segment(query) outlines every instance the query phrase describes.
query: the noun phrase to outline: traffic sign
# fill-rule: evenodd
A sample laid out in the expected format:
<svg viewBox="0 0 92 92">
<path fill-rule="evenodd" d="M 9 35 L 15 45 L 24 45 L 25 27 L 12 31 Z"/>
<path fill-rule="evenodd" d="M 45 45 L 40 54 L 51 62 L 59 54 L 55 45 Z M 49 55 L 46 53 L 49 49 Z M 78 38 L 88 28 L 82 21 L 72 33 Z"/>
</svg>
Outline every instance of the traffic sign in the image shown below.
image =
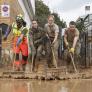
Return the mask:
<svg viewBox="0 0 92 92">
<path fill-rule="evenodd" d="M 9 17 L 10 15 L 10 6 L 8 5 L 1 5 L 1 16 L 4 17 Z"/>
</svg>

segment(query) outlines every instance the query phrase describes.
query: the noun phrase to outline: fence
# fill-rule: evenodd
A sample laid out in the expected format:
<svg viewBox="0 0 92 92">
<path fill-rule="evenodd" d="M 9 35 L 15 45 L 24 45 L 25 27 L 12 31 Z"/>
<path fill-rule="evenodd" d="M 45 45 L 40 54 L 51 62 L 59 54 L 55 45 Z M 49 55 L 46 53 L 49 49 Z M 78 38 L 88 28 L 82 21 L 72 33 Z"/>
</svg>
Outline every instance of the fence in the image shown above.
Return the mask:
<svg viewBox="0 0 92 92">
<path fill-rule="evenodd" d="M 92 66 L 92 14 L 91 14 L 87 15 L 87 16 L 84 20 L 84 29 L 85 27 L 84 32 L 81 33 L 81 40 L 80 38 L 81 44 L 81 54 L 80 52 L 82 59 L 81 60 L 81 64 L 86 66 L 87 67 Z"/>
</svg>

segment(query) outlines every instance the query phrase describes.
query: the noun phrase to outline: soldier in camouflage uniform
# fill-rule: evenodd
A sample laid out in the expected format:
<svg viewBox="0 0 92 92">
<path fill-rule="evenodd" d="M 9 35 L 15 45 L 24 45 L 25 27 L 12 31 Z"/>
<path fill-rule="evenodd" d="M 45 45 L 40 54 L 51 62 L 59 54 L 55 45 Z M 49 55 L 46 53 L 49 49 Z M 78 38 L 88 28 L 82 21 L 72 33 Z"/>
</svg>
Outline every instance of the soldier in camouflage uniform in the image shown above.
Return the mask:
<svg viewBox="0 0 92 92">
<path fill-rule="evenodd" d="M 45 45 L 47 50 L 46 51 L 47 58 L 48 60 L 47 61 L 50 68 L 51 66 L 49 65 L 53 65 L 51 63 L 53 57 L 52 54 L 51 45 L 53 48 L 53 49 L 55 56 L 56 61 L 58 62 L 58 53 L 59 41 L 58 36 L 59 32 L 59 28 L 57 24 L 54 23 L 54 16 L 52 15 L 51 14 L 48 18 L 48 22 L 49 23 L 45 24 L 45 28 L 46 34 L 47 34 L 49 39 L 46 43 L 46 45 Z M 56 67 L 55 64 L 54 66 Z M 51 56 L 52 56 L 52 57 L 51 58 Z"/>
<path fill-rule="evenodd" d="M 32 38 L 33 47 L 32 45 L 33 48 L 31 48 L 36 50 L 31 50 L 34 52 L 31 52 L 35 54 L 34 57 L 34 67 L 35 65 L 35 61 L 38 60 L 40 60 L 42 54 L 44 41 L 45 33 L 45 32 L 42 28 L 38 26 L 37 20 L 33 20 L 32 23 L 32 28 L 30 29 L 30 33 L 29 33 Z M 35 60 L 35 59 L 36 59 L 37 60 Z"/>
<path fill-rule="evenodd" d="M 65 50 L 66 54 L 65 55 L 65 59 L 67 63 L 67 65 L 69 65 L 71 60 L 69 53 L 73 53 L 71 54 L 75 56 L 76 54 L 77 56 L 76 50 L 77 52 L 78 42 L 79 36 L 79 32 L 75 25 L 76 25 L 74 21 L 71 21 L 69 24 L 69 28 L 68 28 L 65 30 L 64 39 L 65 44 L 66 48 L 66 52 Z M 67 48 L 68 48 L 68 49 L 67 50 Z"/>
</svg>

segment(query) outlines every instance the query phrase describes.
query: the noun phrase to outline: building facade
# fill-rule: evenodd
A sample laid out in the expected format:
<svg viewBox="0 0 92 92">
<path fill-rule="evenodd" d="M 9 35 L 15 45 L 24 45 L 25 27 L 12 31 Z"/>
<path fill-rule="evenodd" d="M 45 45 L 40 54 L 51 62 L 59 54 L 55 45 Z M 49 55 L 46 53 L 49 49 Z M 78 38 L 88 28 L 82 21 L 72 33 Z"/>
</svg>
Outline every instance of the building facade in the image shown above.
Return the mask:
<svg viewBox="0 0 92 92">
<path fill-rule="evenodd" d="M 15 19 L 16 15 L 21 14 L 25 17 L 24 18 L 26 21 L 29 27 L 30 23 L 31 25 L 31 20 L 32 20 L 35 13 L 35 0 L 0 0 L 0 27 L 3 27 L 4 25 L 3 31 L 5 31 L 5 27 L 7 27 L 7 25 L 13 24 L 11 23 L 15 21 Z"/>
<path fill-rule="evenodd" d="M 18 1 L 19 0 L 0 0 L 0 24 L 3 23 L 8 24 L 10 24 L 14 21 L 14 17 L 15 18 L 17 14 L 22 13 L 20 14 L 24 14 L 24 13 Z M 8 11 L 9 11 L 8 14 L 10 15 L 7 16 L 1 14 L 5 12 L 3 12 L 4 10 L 4 6 L 9 6 Z M 3 5 L 3 10 L 2 8 Z"/>
<path fill-rule="evenodd" d="M 15 18 L 18 14 L 22 14 L 23 15 L 26 22 L 27 22 L 27 26 L 30 27 L 31 23 L 31 21 L 33 18 L 35 14 L 35 0 L 0 0 L 0 46 L 3 46 L 1 47 L 6 48 L 8 44 L 8 42 L 11 43 L 10 39 L 12 38 L 12 31 L 8 38 L 7 42 L 5 42 L 1 40 L 6 31 L 7 27 L 12 24 L 15 20 Z M 2 33 L 1 31 L 2 28 Z M 1 52 L 1 48 L 0 51 Z M 1 57 L 1 53 L 0 54 Z"/>
</svg>

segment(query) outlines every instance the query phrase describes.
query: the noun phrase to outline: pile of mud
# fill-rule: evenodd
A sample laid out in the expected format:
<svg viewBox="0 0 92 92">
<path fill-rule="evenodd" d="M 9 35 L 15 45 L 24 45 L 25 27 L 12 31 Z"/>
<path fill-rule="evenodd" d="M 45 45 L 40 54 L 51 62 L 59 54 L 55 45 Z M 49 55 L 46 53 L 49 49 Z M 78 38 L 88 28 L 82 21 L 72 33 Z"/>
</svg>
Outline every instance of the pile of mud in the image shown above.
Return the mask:
<svg viewBox="0 0 92 92">
<path fill-rule="evenodd" d="M 0 70 L 0 78 L 7 78 L 22 79 L 34 79 L 49 80 L 56 80 L 54 79 L 60 80 L 75 79 L 91 79 L 92 77 L 92 68 L 78 69 L 78 72 L 75 72 L 74 69 L 72 69 L 73 71 L 72 72 L 68 72 L 65 66 L 62 66 L 56 69 L 57 68 L 49 68 L 45 67 L 46 65 L 40 63 L 38 66 L 37 68 L 36 66 L 37 70 L 36 68 L 34 72 L 27 71 L 29 70 L 25 71 L 12 71 L 11 69 L 9 70 L 10 69 L 5 69 L 5 68 Z"/>
</svg>

